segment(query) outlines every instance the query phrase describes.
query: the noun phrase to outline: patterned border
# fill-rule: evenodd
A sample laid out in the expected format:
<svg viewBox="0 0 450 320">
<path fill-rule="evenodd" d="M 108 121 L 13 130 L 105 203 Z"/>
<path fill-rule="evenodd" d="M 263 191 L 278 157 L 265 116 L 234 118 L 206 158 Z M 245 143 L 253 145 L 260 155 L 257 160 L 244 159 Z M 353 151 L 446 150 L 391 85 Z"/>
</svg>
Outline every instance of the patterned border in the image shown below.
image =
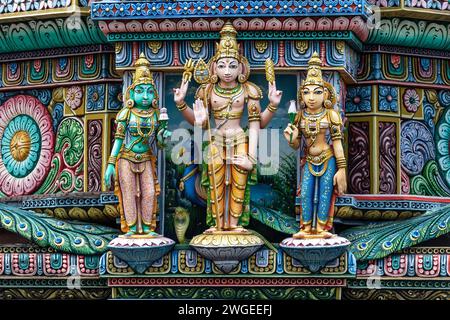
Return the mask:
<svg viewBox="0 0 450 320">
<path fill-rule="evenodd" d="M 25 60 L 29 60 L 39 58 L 47 58 L 45 59 L 64 57 L 78 55 L 92 54 L 99 53 L 105 54 L 106 53 L 114 53 L 114 46 L 107 44 L 92 44 L 94 45 L 77 46 L 71 47 L 55 48 L 32 51 L 28 51 L 11 53 L 4 53 L 0 54 L 0 62 L 7 62 Z"/>
<path fill-rule="evenodd" d="M 362 44 L 352 31 L 244 31 L 239 33 L 238 40 L 344 40 L 357 49 L 361 51 Z M 179 32 L 169 33 L 165 32 L 143 33 L 116 33 L 108 34 L 107 38 L 109 42 L 128 41 L 155 41 L 178 40 L 196 40 L 200 39 L 207 40 L 216 40 L 220 38 L 218 32 L 200 31 L 185 33 Z"/>
<path fill-rule="evenodd" d="M 273 17 L 269 19 L 255 18 L 234 18 L 232 22 L 239 34 L 245 31 L 350 31 L 354 32 L 362 42 L 366 40 L 369 34 L 369 30 L 364 20 L 360 16 L 352 17 L 344 17 L 326 17 L 316 18 L 308 17 L 304 18 L 292 17 L 288 18 L 284 17 Z M 218 18 L 213 20 L 199 19 L 183 19 L 179 21 L 167 20 L 120 21 L 99 21 L 99 27 L 105 35 L 116 33 L 129 33 L 182 32 L 186 33 L 211 31 L 218 33 L 227 20 Z"/>
<path fill-rule="evenodd" d="M 43 278 L 35 279 L 37 278 L 27 279 L 17 279 L 19 278 L 11 279 L 4 279 L 0 278 L 0 288 L 29 288 L 33 287 L 46 288 L 67 288 L 69 283 L 67 278 L 63 279 L 53 279 Z M 82 289 L 89 288 L 103 288 L 107 287 L 107 281 L 103 279 L 84 279 L 82 278 L 79 283 Z"/>
<path fill-rule="evenodd" d="M 367 279 L 349 280 L 347 288 L 351 289 L 362 288 L 369 288 L 374 286 L 374 281 L 376 281 L 377 288 L 382 289 L 431 289 L 450 290 L 450 281 L 434 280 L 406 280 L 402 279 L 390 280 L 386 280 L 383 278 L 376 280 L 376 277 L 371 279 Z"/>
<path fill-rule="evenodd" d="M 338 206 L 350 206 L 357 209 L 374 210 L 400 210 L 423 211 L 427 211 L 449 205 L 450 199 L 438 197 L 431 197 L 409 196 L 405 195 L 401 196 L 389 195 L 372 195 L 368 196 L 360 195 L 355 195 L 351 196 L 347 196 L 337 197 L 335 205 Z"/>
<path fill-rule="evenodd" d="M 185 17 L 209 17 L 232 16 L 236 17 L 243 16 L 248 16 L 269 17 L 278 15 L 289 16 L 307 15 L 310 16 L 352 16 L 359 15 L 366 17 L 365 1 L 351 0 L 341 0 L 337 3 L 332 0 L 302 1 L 288 1 L 284 0 L 280 1 L 271 0 L 267 1 L 191 1 L 187 2 L 177 1 L 154 1 L 150 2 L 136 1 L 119 2 L 109 1 L 95 2 L 91 4 L 91 15 L 93 19 L 159 19 L 163 18 L 174 19 Z"/>
<path fill-rule="evenodd" d="M 108 279 L 108 286 L 119 287 L 143 287 L 147 286 L 154 287 L 193 287 L 197 286 L 206 287 L 289 287 L 294 286 L 319 287 L 342 287 L 346 286 L 346 279 L 335 279 L 331 278 L 327 279 L 313 278 L 304 279 L 294 278 L 232 278 L 228 277 L 212 278 L 201 278 L 159 277 L 157 278 L 112 278 Z"/>
<path fill-rule="evenodd" d="M 450 59 L 450 51 L 436 50 L 432 49 L 428 49 L 421 47 L 401 47 L 389 45 L 377 45 L 365 44 L 363 51 L 365 53 L 384 53 L 402 55 L 414 56 L 423 57 L 425 56 L 429 58 L 431 57 L 435 58 L 446 59 Z"/>
<path fill-rule="evenodd" d="M 0 253 L 0 279 L 11 278 L 12 275 L 15 279 L 25 278 L 30 279 L 45 279 L 49 277 L 54 278 L 63 279 L 72 276 L 77 276 L 81 279 L 98 279 L 99 273 L 99 256 L 92 255 L 92 256 L 73 255 L 61 253 L 41 253 L 19 252 L 13 247 L 2 248 L 2 250 L 9 249 L 10 252 Z"/>
<path fill-rule="evenodd" d="M 234 288 L 230 287 L 226 288 L 196 287 L 181 287 L 183 288 L 171 287 L 139 288 L 119 288 L 112 289 L 112 299 L 180 299 L 185 300 L 194 299 L 198 300 L 203 299 L 218 299 L 235 300 L 239 299 L 248 301 L 251 300 L 289 300 L 293 299 L 298 300 L 336 300 L 340 299 L 341 293 L 341 288 L 320 287 L 316 288 L 308 287 L 298 287 L 252 288 L 251 287 L 245 288 Z"/>
</svg>

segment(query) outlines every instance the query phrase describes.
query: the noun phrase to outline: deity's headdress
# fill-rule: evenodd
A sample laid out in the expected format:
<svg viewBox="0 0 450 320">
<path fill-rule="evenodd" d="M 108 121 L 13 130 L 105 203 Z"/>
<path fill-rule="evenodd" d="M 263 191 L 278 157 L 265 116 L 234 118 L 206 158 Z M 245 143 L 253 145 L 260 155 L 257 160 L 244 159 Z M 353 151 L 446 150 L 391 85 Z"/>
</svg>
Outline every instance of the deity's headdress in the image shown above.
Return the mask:
<svg viewBox="0 0 450 320">
<path fill-rule="evenodd" d="M 315 85 L 320 86 L 324 88 L 328 91 L 329 95 L 327 101 L 329 101 L 327 108 L 331 107 L 336 103 L 337 99 L 336 92 L 333 86 L 329 83 L 323 80 L 322 73 L 322 62 L 318 53 L 314 52 L 312 56 L 308 62 L 307 76 L 301 83 L 298 94 L 298 100 L 300 101 L 301 94 L 301 90 L 306 86 L 311 85 Z"/>
<path fill-rule="evenodd" d="M 303 87 L 309 85 L 318 85 L 323 87 L 324 83 L 321 70 L 322 62 L 317 52 L 314 52 L 312 56 L 308 62 L 308 66 L 306 79 L 302 81 L 301 87 Z"/>
<path fill-rule="evenodd" d="M 127 88 L 125 98 L 126 103 L 129 108 L 128 104 L 132 105 L 130 98 L 130 90 L 134 89 L 137 86 L 143 84 L 150 84 L 154 87 L 156 92 L 156 88 L 154 82 L 152 73 L 150 69 L 150 63 L 142 52 L 139 57 L 134 64 L 135 70 L 133 74 L 133 80 L 131 85 Z M 155 101 L 159 101 L 158 100 L 157 92 L 155 95 Z M 154 107 L 157 105 L 153 105 Z"/>
<path fill-rule="evenodd" d="M 238 60 L 241 64 L 243 68 L 242 73 L 238 76 L 238 81 L 242 83 L 246 82 L 248 80 L 250 73 L 250 66 L 247 59 L 239 52 L 240 47 L 237 41 L 237 31 L 231 22 L 226 22 L 222 28 L 220 32 L 220 42 L 216 44 L 216 52 L 208 64 L 209 73 L 211 76 L 211 82 L 216 83 L 218 80 L 217 75 L 215 75 L 212 67 L 214 63 L 223 58 L 233 58 Z"/>
<path fill-rule="evenodd" d="M 241 57 L 239 53 L 239 45 L 237 42 L 237 32 L 232 23 L 228 22 L 227 21 L 220 32 L 221 38 L 219 43 L 216 44 L 216 53 L 214 57 L 214 62 L 222 58 L 234 58 L 240 61 Z"/>
<path fill-rule="evenodd" d="M 145 53 L 141 53 L 138 60 L 134 63 L 135 68 L 135 72 L 133 76 L 133 81 L 132 86 L 136 86 L 140 84 L 150 84 L 154 85 L 154 83 L 152 73 L 150 70 L 150 63 L 146 58 L 144 54 Z"/>
</svg>

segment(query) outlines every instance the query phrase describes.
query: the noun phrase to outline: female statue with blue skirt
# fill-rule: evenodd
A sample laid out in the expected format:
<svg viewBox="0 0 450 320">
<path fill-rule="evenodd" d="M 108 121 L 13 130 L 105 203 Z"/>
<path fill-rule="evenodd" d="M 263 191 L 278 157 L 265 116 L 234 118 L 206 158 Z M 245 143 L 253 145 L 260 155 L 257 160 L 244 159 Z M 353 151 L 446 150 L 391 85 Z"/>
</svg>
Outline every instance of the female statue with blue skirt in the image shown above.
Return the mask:
<svg viewBox="0 0 450 320">
<path fill-rule="evenodd" d="M 297 112 L 293 122 L 288 125 L 283 134 L 292 148 L 297 149 L 301 146 L 301 132 L 304 136 L 306 141 L 305 150 L 306 160 L 303 170 L 301 186 L 301 202 L 300 231 L 292 236 L 297 239 L 308 238 L 329 238 L 334 235 L 328 231 L 332 229 L 334 210 L 334 202 L 336 194 L 341 196 L 347 189 L 346 174 L 346 161 L 342 143 L 342 120 L 339 112 L 333 109 L 337 99 L 335 90 L 331 84 L 323 80 L 321 68 L 322 63 L 316 51 L 308 63 L 307 77 L 301 84 L 298 95 L 301 109 Z M 332 143 L 329 144 L 327 136 L 328 132 Z"/>
</svg>

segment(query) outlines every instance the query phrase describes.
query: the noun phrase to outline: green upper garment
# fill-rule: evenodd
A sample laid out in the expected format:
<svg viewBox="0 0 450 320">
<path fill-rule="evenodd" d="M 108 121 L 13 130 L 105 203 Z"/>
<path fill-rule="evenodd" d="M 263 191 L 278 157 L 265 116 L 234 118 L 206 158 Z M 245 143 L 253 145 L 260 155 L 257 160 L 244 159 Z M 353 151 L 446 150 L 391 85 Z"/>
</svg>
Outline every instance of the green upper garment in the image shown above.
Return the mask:
<svg viewBox="0 0 450 320">
<path fill-rule="evenodd" d="M 126 129 L 126 133 L 130 133 L 131 129 L 129 125 L 131 116 L 131 109 L 126 107 L 123 107 L 119 112 L 116 117 L 116 123 L 117 123 L 121 122 L 124 126 Z M 153 124 L 156 128 L 154 129 L 156 129 L 153 135 L 157 137 L 161 131 L 165 129 L 164 127 L 160 125 L 159 120 L 159 111 L 160 110 L 156 109 L 153 116 L 154 118 L 154 124 Z M 140 140 L 136 142 L 139 143 L 143 142 L 143 141 L 142 137 L 138 138 L 135 138 L 131 144 L 133 145 L 137 143 L 133 143 L 136 140 Z M 162 148 L 163 146 L 159 140 L 157 138 L 157 147 Z M 124 146 L 122 147 L 129 148 L 129 146 L 125 146 L 125 144 L 131 142 L 129 141 L 125 141 Z M 150 129 L 145 126 L 142 128 L 145 128 Z M 138 117 L 135 114 L 134 117 Z"/>
<path fill-rule="evenodd" d="M 240 217 L 238 223 L 241 226 L 248 226 L 250 219 L 250 185 L 257 185 L 257 171 L 255 166 L 248 176 L 247 181 L 244 198 L 243 209 L 242 215 Z M 202 172 L 201 181 L 201 185 L 205 187 L 207 191 L 207 213 L 206 222 L 208 226 L 215 226 L 216 224 L 214 215 L 212 210 L 211 203 L 211 193 L 209 188 L 210 184 L 208 172 L 208 164 L 204 161 L 201 166 Z M 204 142 L 202 146 L 203 152 L 210 142 Z"/>
</svg>

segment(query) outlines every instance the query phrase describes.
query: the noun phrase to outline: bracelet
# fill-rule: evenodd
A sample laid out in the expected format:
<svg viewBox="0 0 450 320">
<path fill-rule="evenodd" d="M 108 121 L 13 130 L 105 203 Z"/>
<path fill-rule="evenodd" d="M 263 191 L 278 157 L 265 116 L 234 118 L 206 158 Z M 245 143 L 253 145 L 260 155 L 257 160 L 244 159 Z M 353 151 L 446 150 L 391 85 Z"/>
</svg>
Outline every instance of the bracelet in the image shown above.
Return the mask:
<svg viewBox="0 0 450 320">
<path fill-rule="evenodd" d="M 267 108 L 270 112 L 275 113 L 277 111 L 278 107 L 275 107 L 272 103 L 268 103 L 270 104 L 267 106 Z"/>
<path fill-rule="evenodd" d="M 176 106 L 179 111 L 183 111 L 188 107 L 186 102 L 183 102 L 183 103 L 179 105 L 177 104 Z"/>
<path fill-rule="evenodd" d="M 107 163 L 110 164 L 114 165 L 115 166 L 117 160 L 117 156 L 110 156 Z"/>
<path fill-rule="evenodd" d="M 337 166 L 339 169 L 344 168 L 344 170 L 347 166 L 345 157 L 341 157 L 343 158 L 337 158 L 336 161 Z"/>
</svg>

